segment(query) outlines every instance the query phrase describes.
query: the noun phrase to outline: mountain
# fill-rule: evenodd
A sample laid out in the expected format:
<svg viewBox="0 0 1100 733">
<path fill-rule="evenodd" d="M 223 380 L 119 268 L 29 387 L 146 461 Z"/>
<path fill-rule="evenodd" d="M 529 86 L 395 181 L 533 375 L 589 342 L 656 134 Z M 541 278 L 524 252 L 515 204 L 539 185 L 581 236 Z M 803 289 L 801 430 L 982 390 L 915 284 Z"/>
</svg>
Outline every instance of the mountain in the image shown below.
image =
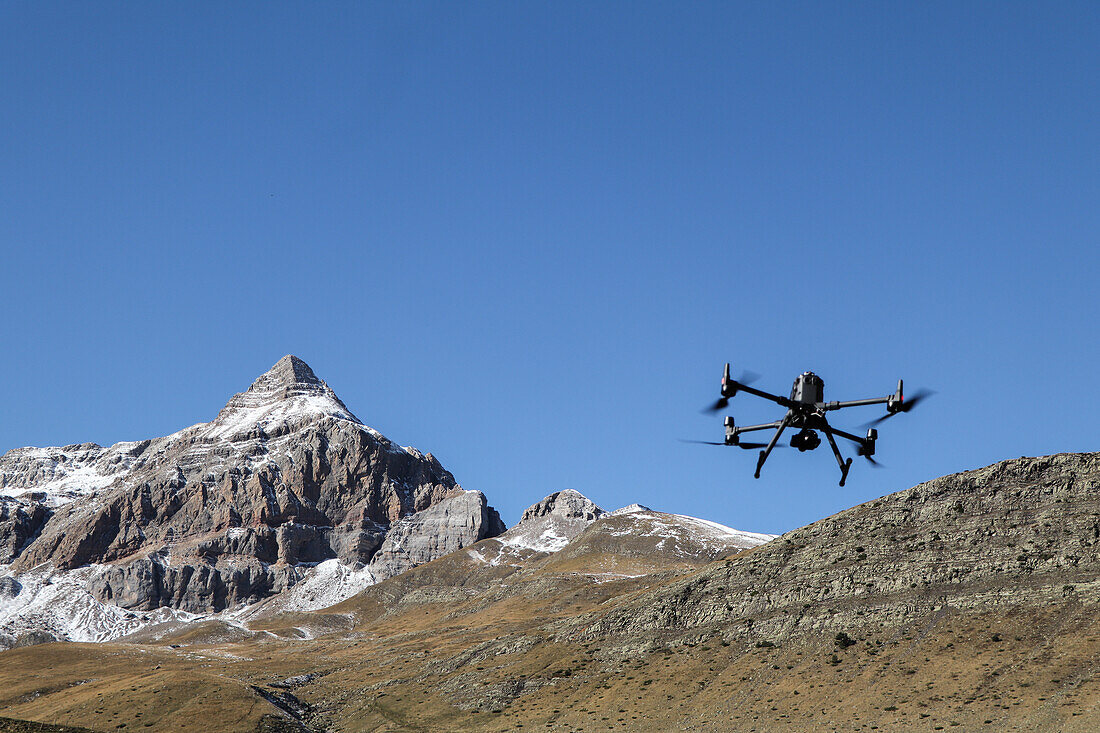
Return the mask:
<svg viewBox="0 0 1100 733">
<path fill-rule="evenodd" d="M 502 522 L 480 492 L 463 490 L 431 454 L 399 446 L 359 421 L 305 362 L 289 354 L 228 402 L 213 421 L 192 426 L 166 437 L 102 447 L 94 444 L 12 450 L 0 457 L 0 600 L 0 646 L 15 643 L 22 633 L 90 640 L 110 638 L 175 616 L 165 610 L 206 615 L 257 602 L 309 579 L 320 565 L 356 574 L 357 582 L 347 593 L 505 530 Z"/>
<path fill-rule="evenodd" d="M 677 565 L 691 566 L 721 557 L 737 550 L 753 547 L 774 538 L 770 535 L 734 530 L 719 524 L 687 516 L 657 512 L 636 504 L 607 513 L 577 491 L 567 489 L 550 495 L 526 510 L 517 525 L 491 540 L 481 543 L 467 553 L 490 565 L 516 565 L 555 554 L 554 562 L 563 563 L 573 558 L 584 558 L 590 572 L 596 567 L 591 564 L 595 556 L 615 557 L 615 563 L 632 566 L 633 570 Z"/>
<path fill-rule="evenodd" d="M 931 730 L 1094 731 L 1100 728 L 1100 643 L 1096 616 L 1100 586 L 1100 453 L 1016 459 L 938 479 L 857 506 L 768 541 L 717 527 L 704 533 L 698 520 L 640 509 L 606 513 L 575 492 L 560 492 L 535 505 L 517 526 L 370 586 L 335 606 L 314 612 L 273 608 L 236 627 L 227 619 L 184 627 L 142 630 L 122 643 L 44 645 L 0 653 L 0 715 L 103 729 L 147 727 L 151 730 L 363 730 L 494 731 L 511 730 L 734 731 Z"/>
</svg>

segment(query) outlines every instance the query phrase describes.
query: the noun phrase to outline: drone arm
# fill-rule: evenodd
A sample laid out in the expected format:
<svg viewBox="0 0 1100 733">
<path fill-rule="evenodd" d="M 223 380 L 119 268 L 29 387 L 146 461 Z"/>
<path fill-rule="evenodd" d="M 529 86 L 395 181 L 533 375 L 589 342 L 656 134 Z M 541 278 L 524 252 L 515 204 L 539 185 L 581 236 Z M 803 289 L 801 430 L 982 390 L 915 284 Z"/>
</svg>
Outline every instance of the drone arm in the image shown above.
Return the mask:
<svg viewBox="0 0 1100 733">
<path fill-rule="evenodd" d="M 760 452 L 756 469 L 754 476 L 759 479 L 761 469 L 768 457 L 770 453 L 776 445 L 784 430 L 790 423 L 792 416 L 790 412 L 788 413 L 779 424 L 775 433 L 765 449 Z"/>
<path fill-rule="evenodd" d="M 723 380 L 723 388 L 722 393 L 723 397 L 731 397 L 739 392 L 745 392 L 774 402 L 784 407 L 790 408 L 793 403 L 789 399 L 760 390 L 732 379 Z"/>
<path fill-rule="evenodd" d="M 899 379 L 896 392 L 892 395 L 885 397 L 850 401 L 830 402 L 822 404 L 821 408 L 825 411 L 837 410 L 849 407 L 879 404 L 886 404 L 888 413 L 892 414 L 904 408 L 903 382 Z M 920 394 L 916 399 L 921 399 Z"/>
<path fill-rule="evenodd" d="M 845 483 L 847 475 L 852 461 L 851 457 L 846 460 L 843 458 L 835 441 L 834 432 L 843 437 L 852 437 L 840 431 L 835 431 L 829 425 L 822 428 L 826 435 L 827 439 L 838 462 L 841 472 L 841 477 L 839 485 L 843 487 Z"/>
<path fill-rule="evenodd" d="M 748 426 L 737 426 L 732 429 L 732 434 L 736 435 L 741 433 L 748 432 L 779 428 L 783 423 L 783 420 L 770 423 Z"/>
<path fill-rule="evenodd" d="M 830 425 L 824 430 L 829 434 L 837 435 L 862 445 L 865 441 L 865 439 L 838 429 L 834 428 Z"/>
<path fill-rule="evenodd" d="M 870 405 L 879 404 L 888 404 L 893 400 L 893 396 L 888 397 L 867 399 L 862 400 L 844 401 L 836 401 L 824 403 L 822 408 L 826 411 L 830 411 L 849 407 Z"/>
</svg>

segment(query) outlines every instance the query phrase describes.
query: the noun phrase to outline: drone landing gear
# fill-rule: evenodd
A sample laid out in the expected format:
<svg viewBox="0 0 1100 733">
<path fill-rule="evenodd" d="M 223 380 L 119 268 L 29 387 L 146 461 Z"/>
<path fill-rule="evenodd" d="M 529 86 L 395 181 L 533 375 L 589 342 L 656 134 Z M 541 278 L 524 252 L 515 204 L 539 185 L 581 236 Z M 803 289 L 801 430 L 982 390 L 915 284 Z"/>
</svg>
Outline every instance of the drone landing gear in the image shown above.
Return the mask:
<svg viewBox="0 0 1100 733">
<path fill-rule="evenodd" d="M 761 469 L 771 452 L 779 440 L 786 427 L 791 423 L 791 415 L 789 411 L 788 413 L 780 423 L 775 433 L 765 449 L 760 452 L 754 477 L 759 480 Z"/>
<path fill-rule="evenodd" d="M 847 475 L 852 463 L 852 458 L 848 457 L 842 466 L 841 464 L 841 470 L 842 474 L 839 482 L 839 486 L 844 487 Z"/>
<path fill-rule="evenodd" d="M 844 487 L 848 473 L 852 463 L 852 458 L 844 459 L 841 454 L 833 436 L 833 430 L 826 428 L 824 431 L 834 454 L 838 462 L 841 472 L 841 476 L 839 486 Z"/>
</svg>

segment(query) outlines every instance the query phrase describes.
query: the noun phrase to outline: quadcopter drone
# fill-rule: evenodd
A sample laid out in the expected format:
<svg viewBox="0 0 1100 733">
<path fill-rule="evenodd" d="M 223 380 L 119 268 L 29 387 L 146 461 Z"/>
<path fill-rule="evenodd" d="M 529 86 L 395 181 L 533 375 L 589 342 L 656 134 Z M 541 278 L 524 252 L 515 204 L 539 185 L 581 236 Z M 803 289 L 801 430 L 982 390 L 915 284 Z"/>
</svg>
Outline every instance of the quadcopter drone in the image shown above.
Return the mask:
<svg viewBox="0 0 1100 733">
<path fill-rule="evenodd" d="M 716 412 L 729 406 L 729 400 L 739 392 L 746 392 L 774 402 L 787 409 L 787 413 L 781 420 L 765 424 L 737 427 L 732 416 L 725 417 L 726 434 L 724 443 L 713 443 L 706 441 L 690 441 L 715 445 L 736 446 L 746 449 L 764 448 L 759 453 L 754 477 L 759 479 L 761 469 L 787 427 L 801 429 L 790 439 L 790 445 L 802 452 L 815 450 L 822 442 L 816 431 L 824 432 L 841 469 L 840 486 L 844 486 L 853 458 L 843 459 L 834 437 L 838 436 L 857 443 L 857 454 L 877 466 L 873 458 L 878 434 L 875 428 L 869 428 L 865 438 L 832 427 L 825 418 L 827 412 L 844 408 L 878 404 L 886 404 L 887 414 L 865 425 L 875 425 L 899 413 L 908 412 L 932 393 L 922 390 L 907 400 L 903 394 L 903 382 L 899 379 L 896 392 L 888 397 L 848 401 L 824 402 L 824 380 L 809 370 L 795 378 L 790 397 L 786 398 L 753 388 L 747 383 L 755 380 L 754 376 L 744 375 L 739 382 L 730 378 L 730 363 L 726 363 L 721 385 L 721 397 L 705 411 Z M 742 433 L 775 429 L 775 433 L 768 443 L 742 443 L 739 438 Z"/>
</svg>

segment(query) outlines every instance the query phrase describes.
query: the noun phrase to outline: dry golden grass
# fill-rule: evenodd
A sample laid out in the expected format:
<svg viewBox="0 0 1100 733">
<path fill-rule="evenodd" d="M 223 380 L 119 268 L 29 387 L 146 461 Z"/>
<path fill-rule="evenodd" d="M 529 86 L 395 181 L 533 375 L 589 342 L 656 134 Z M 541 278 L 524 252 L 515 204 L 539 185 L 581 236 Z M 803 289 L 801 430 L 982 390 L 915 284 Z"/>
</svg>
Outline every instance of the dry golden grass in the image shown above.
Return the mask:
<svg viewBox="0 0 1100 733">
<path fill-rule="evenodd" d="M 534 561 L 525 570 L 479 565 L 461 552 L 386 581 L 324 613 L 284 615 L 255 625 L 251 633 L 216 623 L 190 627 L 157 639 L 152 633 L 123 644 L 51 644 L 0 653 L 0 715 L 106 731 L 192 732 L 305 730 L 328 731 L 831 731 L 835 730 L 1100 731 L 1100 617 L 1072 594 L 1049 606 L 999 608 L 971 615 L 943 606 L 898 626 L 866 625 L 837 631 L 806 631 L 785 639 L 750 637 L 730 625 L 592 639 L 582 632 L 594 619 L 636 599 L 639 592 L 699 570 L 671 559 L 666 563 L 592 548 L 584 558 L 568 554 Z M 279 681 L 301 675 L 313 676 L 283 687 Z"/>
<path fill-rule="evenodd" d="M 724 641 L 720 629 L 642 638 L 555 642 L 553 619 L 600 612 L 606 584 L 593 584 L 593 595 L 585 597 L 572 576 L 562 576 L 575 607 L 552 614 L 539 613 L 538 604 L 522 595 L 506 596 L 467 615 L 450 603 L 422 604 L 358 624 L 356 628 L 311 641 L 255 635 L 244 641 L 208 644 L 172 639 L 156 645 L 102 644 L 50 644 L 0 654 L 0 708 L 6 716 L 103 730 L 196 731 L 255 731 L 281 712 L 257 691 L 280 692 L 270 684 L 293 675 L 316 674 L 316 679 L 290 692 L 313 709 L 303 719 L 316 730 L 343 731 L 641 731 L 972 730 L 1100 731 L 1100 687 L 1096 680 L 1100 655 L 1100 623 L 1091 609 L 1069 600 L 1057 608 L 1023 609 L 966 616 L 948 608 L 901 629 L 848 629 L 853 645 L 841 646 L 832 634 L 810 633 L 772 647 Z M 514 652 L 486 656 L 477 652 L 503 639 L 518 642 Z"/>
</svg>

